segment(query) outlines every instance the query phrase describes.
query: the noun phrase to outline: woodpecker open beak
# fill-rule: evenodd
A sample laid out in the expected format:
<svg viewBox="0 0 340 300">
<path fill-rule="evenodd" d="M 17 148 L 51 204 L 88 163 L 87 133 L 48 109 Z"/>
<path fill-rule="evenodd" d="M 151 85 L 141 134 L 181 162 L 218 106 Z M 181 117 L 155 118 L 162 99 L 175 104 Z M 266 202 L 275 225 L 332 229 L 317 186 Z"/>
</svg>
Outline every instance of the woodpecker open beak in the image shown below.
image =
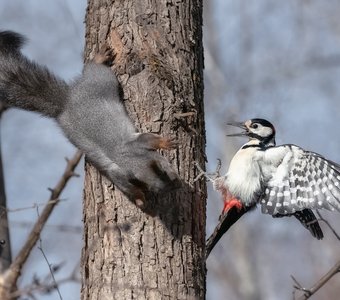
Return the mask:
<svg viewBox="0 0 340 300">
<path fill-rule="evenodd" d="M 227 123 L 227 125 L 228 125 L 241 128 L 244 129 L 246 130 L 244 131 L 239 133 L 231 134 L 226 135 L 231 137 L 234 136 L 248 136 L 249 132 L 247 127 L 246 126 L 244 122 L 234 122 L 232 123 Z"/>
</svg>

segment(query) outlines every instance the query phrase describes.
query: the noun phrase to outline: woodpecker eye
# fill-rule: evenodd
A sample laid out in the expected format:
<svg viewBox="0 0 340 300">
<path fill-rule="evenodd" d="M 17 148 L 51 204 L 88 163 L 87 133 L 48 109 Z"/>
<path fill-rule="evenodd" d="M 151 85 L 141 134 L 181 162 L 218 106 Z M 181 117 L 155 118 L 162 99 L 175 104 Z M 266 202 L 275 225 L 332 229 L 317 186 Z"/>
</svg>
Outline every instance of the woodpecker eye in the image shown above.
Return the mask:
<svg viewBox="0 0 340 300">
<path fill-rule="evenodd" d="M 252 124 L 251 127 L 255 129 L 258 128 L 258 124 L 254 123 L 256 124 Z"/>
</svg>

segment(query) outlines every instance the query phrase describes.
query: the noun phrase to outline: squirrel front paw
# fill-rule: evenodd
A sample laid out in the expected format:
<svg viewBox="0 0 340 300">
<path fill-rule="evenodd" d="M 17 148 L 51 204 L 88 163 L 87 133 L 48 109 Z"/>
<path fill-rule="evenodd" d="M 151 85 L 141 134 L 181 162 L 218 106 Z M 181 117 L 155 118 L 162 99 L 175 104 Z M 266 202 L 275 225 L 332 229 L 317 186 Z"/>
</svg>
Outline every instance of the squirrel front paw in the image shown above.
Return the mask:
<svg viewBox="0 0 340 300">
<path fill-rule="evenodd" d="M 141 143 L 143 145 L 147 148 L 154 150 L 162 149 L 167 150 L 173 149 L 177 147 L 178 143 L 172 138 L 166 138 L 156 134 L 150 133 L 140 133 L 137 139 L 137 142 Z"/>
<path fill-rule="evenodd" d="M 112 50 L 107 43 L 104 43 L 100 48 L 97 54 L 94 56 L 93 61 L 98 64 L 100 64 L 111 65 L 113 58 L 113 54 Z"/>
</svg>

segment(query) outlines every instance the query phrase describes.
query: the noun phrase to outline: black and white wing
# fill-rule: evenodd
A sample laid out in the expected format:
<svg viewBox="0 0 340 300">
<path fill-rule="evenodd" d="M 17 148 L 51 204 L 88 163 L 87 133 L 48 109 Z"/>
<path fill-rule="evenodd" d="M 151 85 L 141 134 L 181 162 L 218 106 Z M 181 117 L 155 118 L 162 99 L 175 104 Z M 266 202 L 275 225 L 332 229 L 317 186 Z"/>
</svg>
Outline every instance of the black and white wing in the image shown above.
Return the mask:
<svg viewBox="0 0 340 300">
<path fill-rule="evenodd" d="M 278 214 L 272 216 L 274 217 L 294 216 L 297 220 L 299 220 L 302 225 L 316 238 L 319 240 L 323 239 L 323 233 L 318 221 L 316 217 L 311 209 L 304 209 L 300 211 L 296 211 L 295 213 L 288 215 L 286 215 Z"/>
<path fill-rule="evenodd" d="M 262 212 L 273 215 L 290 215 L 305 209 L 319 209 L 336 210 L 340 211 L 340 165 L 328 160 L 316 153 L 310 152 L 293 145 L 282 145 L 284 146 L 274 147 L 266 150 L 264 156 L 262 168 L 264 176 L 263 181 L 264 194 L 261 197 L 260 201 L 262 208 Z"/>
</svg>

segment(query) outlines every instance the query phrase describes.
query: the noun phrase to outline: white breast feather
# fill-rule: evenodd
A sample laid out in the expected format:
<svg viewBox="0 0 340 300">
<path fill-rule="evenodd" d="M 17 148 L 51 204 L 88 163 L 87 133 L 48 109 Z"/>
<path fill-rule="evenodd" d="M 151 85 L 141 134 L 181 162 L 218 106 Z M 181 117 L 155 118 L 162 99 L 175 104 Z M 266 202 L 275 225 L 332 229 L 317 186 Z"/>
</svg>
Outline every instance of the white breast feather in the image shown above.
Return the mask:
<svg viewBox="0 0 340 300">
<path fill-rule="evenodd" d="M 231 162 L 226 177 L 225 183 L 232 195 L 240 199 L 244 204 L 248 205 L 252 203 L 257 200 L 254 196 L 261 188 L 261 177 L 260 168 L 258 163 L 255 158 L 256 156 L 257 148 L 248 148 L 244 149 L 241 149 L 236 153 Z"/>
<path fill-rule="evenodd" d="M 301 155 L 301 150 L 293 145 L 292 149 L 286 146 L 270 148 L 264 151 L 251 147 L 244 149 L 241 148 L 235 155 L 232 160 L 228 171 L 226 175 L 225 183 L 232 195 L 238 197 L 244 204 L 248 205 L 258 202 L 257 198 L 261 192 L 261 182 L 267 182 L 270 180 L 272 184 L 281 185 L 288 174 L 286 170 L 290 170 L 292 165 L 299 155 Z"/>
</svg>

